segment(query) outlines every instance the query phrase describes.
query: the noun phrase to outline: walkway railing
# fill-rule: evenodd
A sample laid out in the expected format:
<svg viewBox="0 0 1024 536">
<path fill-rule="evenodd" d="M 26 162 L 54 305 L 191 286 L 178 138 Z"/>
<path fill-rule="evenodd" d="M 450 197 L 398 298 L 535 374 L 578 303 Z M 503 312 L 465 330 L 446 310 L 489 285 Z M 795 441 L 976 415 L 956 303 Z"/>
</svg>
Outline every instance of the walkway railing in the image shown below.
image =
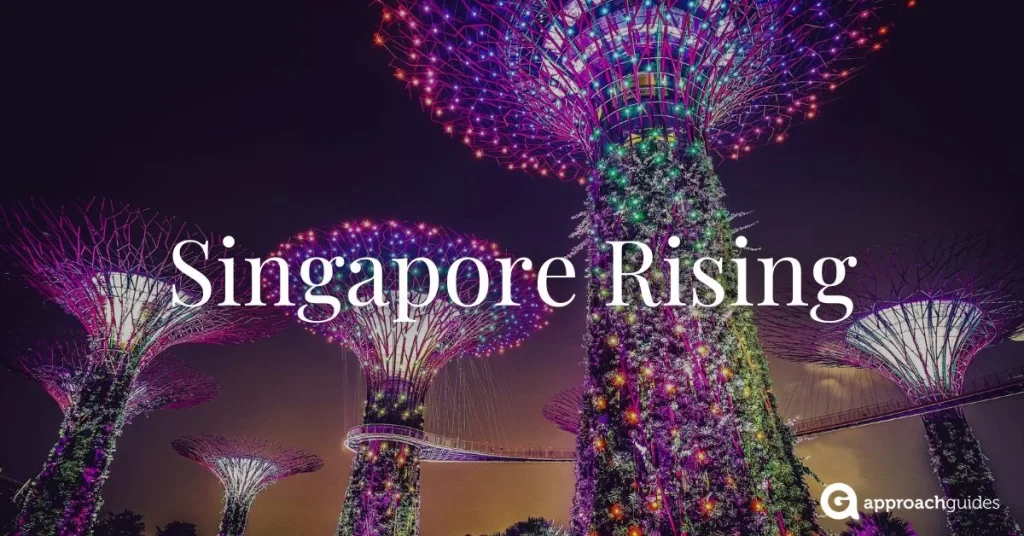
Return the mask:
<svg viewBox="0 0 1024 536">
<path fill-rule="evenodd" d="M 522 446 L 506 447 L 487 442 L 470 441 L 446 437 L 405 426 L 385 424 L 370 424 L 355 427 L 348 431 L 345 443 L 346 447 L 353 452 L 357 450 L 360 443 L 373 440 L 394 441 L 420 447 L 420 460 L 432 462 L 566 462 L 575 460 L 574 450 L 557 449 L 553 447 Z"/>
<path fill-rule="evenodd" d="M 9 490 L 14 493 L 26 484 L 15 479 L 9 477 L 3 474 L 1 467 L 0 470 L 0 491 Z"/>
<path fill-rule="evenodd" d="M 809 436 L 842 429 L 852 428 L 909 417 L 1000 398 L 1024 392 L 1024 367 L 1017 367 L 1009 370 L 974 379 L 966 382 L 960 396 L 938 401 L 913 402 L 908 399 L 890 401 L 798 421 L 793 428 L 796 436 Z"/>
</svg>

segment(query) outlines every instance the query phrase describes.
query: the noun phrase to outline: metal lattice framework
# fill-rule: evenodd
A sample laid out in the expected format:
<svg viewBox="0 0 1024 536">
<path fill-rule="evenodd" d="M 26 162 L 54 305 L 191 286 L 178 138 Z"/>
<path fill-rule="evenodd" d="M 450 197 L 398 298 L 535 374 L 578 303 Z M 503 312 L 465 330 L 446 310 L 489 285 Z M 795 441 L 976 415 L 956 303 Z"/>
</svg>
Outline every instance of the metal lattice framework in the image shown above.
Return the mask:
<svg viewBox="0 0 1024 536">
<path fill-rule="evenodd" d="M 881 48 L 890 29 L 878 14 L 885 0 L 669 0 L 379 0 L 384 7 L 380 28 L 373 41 L 392 52 L 396 77 L 407 84 L 433 118 L 474 150 L 477 157 L 492 156 L 510 167 L 574 180 L 586 175 L 604 142 L 622 143 L 650 128 L 665 129 L 667 136 L 687 143 L 700 142 L 721 155 L 736 158 L 760 143 L 783 141 L 789 125 L 817 116 L 819 104 L 858 68 L 864 55 Z"/>
<path fill-rule="evenodd" d="M 219 386 L 212 377 L 184 362 L 164 357 L 145 368 L 133 381 L 125 411 L 124 419 L 126 425 L 136 418 L 165 409 L 183 409 L 205 404 L 215 399 L 219 393 Z M 92 373 L 92 367 L 99 366 L 88 360 L 88 344 L 79 340 L 68 340 L 41 343 L 27 350 L 17 359 L 16 368 L 25 377 L 39 384 L 58 405 L 66 416 L 73 407 L 85 383 Z"/>
<path fill-rule="evenodd" d="M 513 280 L 511 295 L 518 307 L 496 306 L 501 294 L 498 258 L 507 257 L 494 243 L 425 224 L 411 225 L 393 221 L 385 222 L 344 222 L 335 227 L 315 229 L 298 235 L 275 253 L 289 262 L 293 295 L 304 297 L 305 285 L 297 276 L 303 261 L 314 256 L 344 258 L 347 263 L 366 257 L 382 261 L 381 287 L 389 305 L 352 306 L 346 297 L 351 289 L 373 277 L 373 271 L 365 269 L 356 274 L 346 267 L 335 270 L 333 283 L 324 289 L 341 298 L 343 310 L 332 321 L 306 325 L 311 330 L 352 349 L 357 356 L 372 389 L 402 388 L 409 396 L 421 399 L 429 383 L 448 362 L 457 357 L 485 356 L 517 347 L 531 333 L 547 324 L 545 318 L 551 309 L 539 300 L 533 288 L 534 274 L 528 271 Z M 412 322 L 397 322 L 398 271 L 393 261 L 397 258 L 414 259 L 420 257 L 430 259 L 438 266 L 442 290 L 429 306 L 409 309 Z M 447 295 L 446 276 L 454 261 L 465 256 L 477 259 L 488 269 L 490 283 L 488 293 L 480 305 L 465 308 L 452 302 Z M 480 278 L 471 262 L 460 266 L 456 291 L 465 304 L 474 300 Z M 414 304 L 422 304 L 429 278 L 426 268 L 414 266 L 409 279 L 409 293 Z M 307 317 L 316 320 L 331 312 L 329 307 L 308 304 Z M 365 284 L 358 289 L 359 299 L 369 301 L 371 289 Z M 266 285 L 272 294 L 276 289 L 276 280 L 272 275 Z M 323 275 L 321 268 L 313 270 L 315 279 Z"/>
<path fill-rule="evenodd" d="M 303 450 L 291 448 L 269 440 L 239 436 L 202 435 L 182 437 L 172 442 L 172 446 L 177 453 L 199 464 L 215 475 L 224 487 L 229 497 L 250 503 L 259 493 L 280 480 L 296 474 L 316 472 L 323 466 L 323 461 L 318 457 Z"/>
<path fill-rule="evenodd" d="M 900 386 L 913 401 L 939 400 L 960 396 L 967 368 L 981 350 L 1011 337 L 1024 319 L 1024 288 L 1021 284 L 1022 263 L 1019 255 L 1008 254 L 1004 244 L 990 236 L 981 234 L 922 239 L 865 253 L 851 276 L 853 281 L 843 292 L 853 300 L 854 312 L 848 319 L 831 325 L 810 321 L 803 309 L 788 307 L 773 308 L 762 315 L 761 332 L 767 351 L 783 359 L 872 369 Z M 823 307 L 822 316 L 835 319 L 842 316 L 836 307 Z"/>
<path fill-rule="evenodd" d="M 577 386 L 561 391 L 550 399 L 542 408 L 542 413 L 544 417 L 558 428 L 575 436 L 579 434 L 581 423 L 581 417 L 584 394 L 582 387 Z"/>
<path fill-rule="evenodd" d="M 185 240 L 210 241 L 210 254 L 205 257 L 198 246 L 181 248 L 182 260 L 206 275 L 215 289 L 224 288 L 224 270 L 218 261 L 220 241 L 195 228 L 152 212 L 101 199 L 54 208 L 34 199 L 2 213 L 0 250 L 20 265 L 27 283 L 80 321 L 86 330 L 91 344 L 90 359 L 102 359 L 117 367 L 140 368 L 169 347 L 186 343 L 222 343 L 246 341 L 270 334 L 279 323 L 271 308 L 216 307 L 213 303 L 198 307 L 172 306 L 172 288 L 189 303 L 202 294 L 198 283 L 174 267 L 172 253 L 176 244 Z M 245 281 L 241 266 L 235 281 Z"/>
</svg>

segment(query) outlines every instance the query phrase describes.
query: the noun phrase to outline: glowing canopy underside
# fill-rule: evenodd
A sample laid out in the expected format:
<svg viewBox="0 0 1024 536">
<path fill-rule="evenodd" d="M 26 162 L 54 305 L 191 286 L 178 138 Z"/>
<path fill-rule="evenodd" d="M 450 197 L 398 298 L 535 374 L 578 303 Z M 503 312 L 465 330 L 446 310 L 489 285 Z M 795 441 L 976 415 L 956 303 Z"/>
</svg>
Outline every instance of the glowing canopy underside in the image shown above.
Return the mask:
<svg viewBox="0 0 1024 536">
<path fill-rule="evenodd" d="M 411 301 L 422 306 L 411 309 L 409 315 L 415 322 L 398 322 L 397 293 L 387 293 L 389 304 L 381 307 L 371 306 L 360 308 L 357 314 L 350 315 L 350 321 L 357 325 L 350 335 L 341 335 L 356 351 L 368 376 L 383 379 L 400 379 L 414 384 L 419 377 L 432 375 L 440 364 L 440 356 L 449 355 L 454 357 L 461 351 L 471 348 L 486 334 L 491 319 L 485 308 L 462 308 L 445 299 L 435 300 L 424 306 L 424 295 L 415 295 Z"/>
<path fill-rule="evenodd" d="M 214 474 L 223 485 L 229 497 L 251 500 L 262 490 L 282 479 L 295 474 L 314 472 L 322 467 L 323 461 L 315 455 L 263 439 L 214 435 L 185 436 L 173 441 L 172 446 L 179 454 L 198 463 Z"/>
<path fill-rule="evenodd" d="M 216 474 L 229 494 L 234 497 L 245 499 L 252 499 L 267 486 L 275 481 L 276 466 L 273 462 L 266 459 L 238 457 L 223 457 L 215 461 Z"/>
<path fill-rule="evenodd" d="M 898 304 L 871 313 L 854 322 L 847 328 L 845 336 L 848 343 L 868 356 L 870 366 L 897 380 L 913 398 L 924 398 L 936 396 L 955 396 L 959 393 L 965 371 L 973 356 L 970 341 L 974 332 L 984 320 L 981 310 L 968 302 L 953 300 L 932 299 Z"/>
<path fill-rule="evenodd" d="M 130 347 L 157 336 L 175 321 L 175 315 L 188 308 L 176 308 L 171 305 L 171 286 L 158 280 L 139 275 L 113 272 L 97 274 L 92 281 L 105 320 L 110 328 L 112 342 L 116 341 L 121 347 Z"/>
<path fill-rule="evenodd" d="M 377 386 L 392 380 L 400 380 L 419 392 L 449 360 L 461 357 L 486 356 L 519 346 L 521 341 L 545 325 L 549 309 L 536 294 L 534 273 L 520 270 L 511 277 L 509 297 L 519 306 L 498 306 L 503 294 L 500 258 L 515 258 L 500 251 L 496 244 L 438 227 L 389 222 L 344 222 L 334 227 L 310 230 L 281 245 L 278 254 L 288 262 L 293 296 L 305 305 L 307 317 L 323 320 L 306 327 L 354 350 L 371 385 Z M 332 309 L 308 302 L 307 286 L 298 276 L 304 261 L 315 256 L 326 258 L 341 257 L 347 263 L 333 271 L 331 283 L 316 289 L 316 293 L 331 294 L 343 302 L 339 313 L 331 320 Z M 453 287 L 448 287 L 449 271 L 461 258 L 478 261 L 487 271 L 489 282 L 479 304 L 465 307 L 452 301 L 453 293 L 465 304 L 477 302 L 481 279 L 474 262 L 463 261 L 453 276 Z M 438 269 L 438 288 L 430 304 L 426 304 L 431 278 L 423 263 L 412 263 L 415 258 L 429 259 Z M 413 322 L 398 322 L 400 290 L 404 284 L 409 296 L 409 315 Z M 353 261 L 369 258 L 381 261 L 377 269 L 364 260 L 358 273 L 350 270 Z M 408 259 L 410 268 L 403 284 L 396 259 Z M 375 283 L 387 305 L 369 304 Z M 267 289 L 273 297 L 278 285 L 267 283 Z M 363 305 L 354 305 L 349 298 L 353 292 Z M 323 268 L 313 267 L 314 277 L 323 276 Z"/>
</svg>

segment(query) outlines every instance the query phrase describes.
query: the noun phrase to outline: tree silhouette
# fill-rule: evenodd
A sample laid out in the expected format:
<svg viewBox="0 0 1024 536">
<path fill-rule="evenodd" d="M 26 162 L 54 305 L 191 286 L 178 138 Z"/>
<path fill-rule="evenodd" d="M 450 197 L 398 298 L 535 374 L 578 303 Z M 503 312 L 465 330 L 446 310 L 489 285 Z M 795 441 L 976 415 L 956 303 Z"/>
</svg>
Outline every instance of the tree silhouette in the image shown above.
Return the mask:
<svg viewBox="0 0 1024 536">
<path fill-rule="evenodd" d="M 567 534 L 564 529 L 543 518 L 535 517 L 529 517 L 527 520 L 518 522 L 505 529 L 501 536 L 561 536 Z"/>
<path fill-rule="evenodd" d="M 198 536 L 196 526 L 194 523 L 190 523 L 177 521 L 172 521 L 162 528 L 158 527 L 157 529 L 156 536 Z"/>
<path fill-rule="evenodd" d="M 918 536 L 911 523 L 895 516 L 888 512 L 876 512 L 869 514 L 861 512 L 859 520 L 851 520 L 847 521 L 848 530 L 844 531 L 840 536 Z"/>
<path fill-rule="evenodd" d="M 98 522 L 95 527 L 94 536 L 145 536 L 146 525 L 143 520 L 143 516 L 127 509 L 120 513 L 116 513 L 107 512 L 106 517 Z"/>
</svg>

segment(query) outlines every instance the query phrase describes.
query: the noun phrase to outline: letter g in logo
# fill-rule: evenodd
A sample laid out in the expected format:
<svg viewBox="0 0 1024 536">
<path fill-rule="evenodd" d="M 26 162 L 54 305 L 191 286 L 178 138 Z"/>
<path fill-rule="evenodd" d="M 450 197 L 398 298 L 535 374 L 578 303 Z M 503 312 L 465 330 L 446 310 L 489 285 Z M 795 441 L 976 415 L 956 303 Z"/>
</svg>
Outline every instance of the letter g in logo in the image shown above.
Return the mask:
<svg viewBox="0 0 1024 536">
<path fill-rule="evenodd" d="M 846 484 L 842 483 L 833 483 L 824 488 L 820 500 L 821 507 L 826 516 L 835 520 L 842 520 L 850 518 L 859 520 L 858 505 L 858 501 L 856 493 L 853 488 Z M 833 504 L 842 508 L 840 511 L 833 508 Z"/>
</svg>

